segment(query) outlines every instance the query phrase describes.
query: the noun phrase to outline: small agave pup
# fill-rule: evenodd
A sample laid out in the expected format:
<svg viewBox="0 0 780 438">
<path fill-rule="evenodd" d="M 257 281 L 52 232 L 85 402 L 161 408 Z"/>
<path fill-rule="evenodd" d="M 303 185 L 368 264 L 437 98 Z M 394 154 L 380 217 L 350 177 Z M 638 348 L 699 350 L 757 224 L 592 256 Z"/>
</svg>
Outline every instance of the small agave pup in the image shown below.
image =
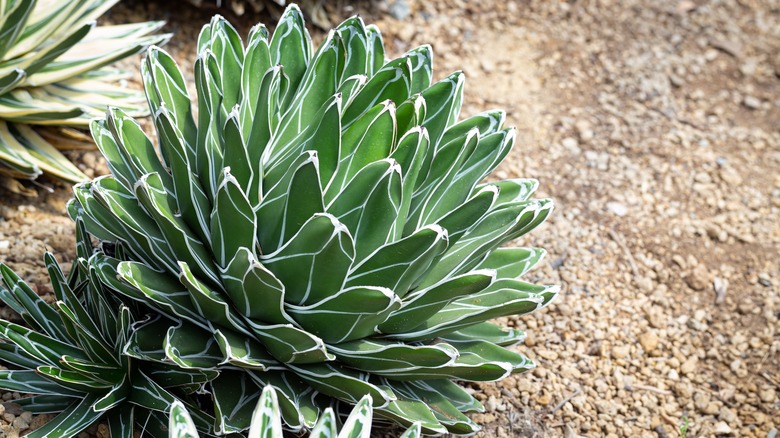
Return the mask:
<svg viewBox="0 0 780 438">
<path fill-rule="evenodd" d="M 136 324 L 126 349 L 155 362 L 220 375 L 204 387 L 214 401 L 197 414 L 200 418 L 215 417 L 214 434 L 246 431 L 262 387 L 274 387 L 284 422 L 289 429 L 313 428 L 326 408 L 337 402 L 353 404 L 370 395 L 375 416 L 406 425 L 419 423 L 424 433 L 473 434 L 479 427 L 463 413 L 482 410 L 480 403 L 453 381 L 493 381 L 533 367 L 532 361 L 508 348 L 522 340 L 525 334 L 486 321 L 497 317 L 529 313 L 551 302 L 559 288 L 530 284 L 516 279 L 538 263 L 545 252 L 535 248 L 500 247 L 542 224 L 552 208 L 550 200 L 531 200 L 537 182 L 524 179 L 482 183 L 515 143 L 514 130 L 503 128 L 505 113 L 495 110 L 458 121 L 465 78 L 457 72 L 432 85 L 432 49 L 426 45 L 388 62 L 378 29 L 354 17 L 337 26 L 314 53 L 298 7 L 288 7 L 271 37 L 262 24 L 252 29 L 245 47 L 234 28 L 219 16 L 202 29 L 195 68 L 198 109 L 193 111 L 184 78 L 171 57 L 159 48 L 150 49 L 141 70 L 159 141 L 160 155 L 135 121 L 119 109 L 110 109 L 105 120 L 93 122 L 92 133 L 113 174 L 76 186 L 68 211 L 111 250 L 90 257 L 90 271 L 123 299 L 154 316 Z"/>
<path fill-rule="evenodd" d="M 212 370 L 184 369 L 175 364 L 149 360 L 124 347 L 138 343 L 133 330 L 136 312 L 105 291 L 98 278 L 90 273 L 87 259 L 94 252 L 82 223 L 76 228 L 79 241 L 76 260 L 67 279 L 51 254 L 46 255 L 45 260 L 56 301 L 50 305 L 35 293 L 23 280 L 4 265 L 0 263 L 0 300 L 24 320 L 26 327 L 6 320 L 0 320 L 0 362 L 8 368 L 0 371 L 0 389 L 26 394 L 11 402 L 34 414 L 57 413 L 54 419 L 24 436 L 31 438 L 71 438 L 98 421 L 107 422 L 112 438 L 132 438 L 139 425 L 150 436 L 161 437 L 167 435 L 167 412 L 175 403 L 182 404 L 173 394 L 185 397 L 197 391 L 207 382 L 214 379 L 218 373 Z M 203 430 L 210 432 L 213 418 L 195 417 Z"/>
<path fill-rule="evenodd" d="M 108 64 L 142 52 L 150 45 L 164 43 L 169 35 L 152 35 L 163 23 L 157 22 L 96 26 L 94 21 L 115 4 L 118 0 L 5 0 L 0 3 L 0 185 L 15 192 L 31 195 L 36 194 L 19 183 L 17 179 L 34 179 L 43 173 L 71 183 L 87 180 L 86 176 L 63 156 L 59 149 L 95 148 L 87 134 L 71 128 L 86 128 L 91 118 L 101 116 L 107 105 L 118 106 L 134 114 L 142 115 L 143 95 L 115 83 L 125 75 L 122 71 L 106 68 Z"/>
</svg>

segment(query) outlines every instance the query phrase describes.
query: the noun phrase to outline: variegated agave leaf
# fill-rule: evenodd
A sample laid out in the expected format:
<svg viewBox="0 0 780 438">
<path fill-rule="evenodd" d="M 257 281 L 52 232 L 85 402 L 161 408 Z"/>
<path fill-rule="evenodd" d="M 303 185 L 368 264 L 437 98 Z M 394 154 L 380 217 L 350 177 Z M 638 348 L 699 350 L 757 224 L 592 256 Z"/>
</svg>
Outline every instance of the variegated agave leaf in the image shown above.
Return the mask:
<svg viewBox="0 0 780 438">
<path fill-rule="evenodd" d="M 248 429 L 261 387 L 274 388 L 284 423 L 291 429 L 312 428 L 334 401 L 355 405 L 368 394 L 377 417 L 407 425 L 419 423 L 424 433 L 472 434 L 479 427 L 464 414 L 483 407 L 454 381 L 493 381 L 533 367 L 533 362 L 509 347 L 523 340 L 523 331 L 501 327 L 488 320 L 535 311 L 551 301 L 559 288 L 527 283 L 517 279 L 540 261 L 545 251 L 533 248 L 501 247 L 539 226 L 552 210 L 552 201 L 530 199 L 538 183 L 529 179 L 481 182 L 505 157 L 515 141 L 514 129 L 504 128 L 505 113 L 491 110 L 459 121 L 464 78 L 460 71 L 432 84 L 432 51 L 427 45 L 387 61 L 379 31 L 355 16 L 331 31 L 318 49 L 313 48 L 298 7 L 289 6 L 272 36 L 262 24 L 252 29 L 246 45 L 225 19 L 216 16 L 201 32 L 195 74 L 198 108 L 193 110 L 185 80 L 172 58 L 159 48 L 150 49 L 141 69 L 160 144 L 159 154 L 130 116 L 120 109 L 111 109 L 104 120 L 93 122 L 92 133 L 114 174 L 75 186 L 69 214 L 82 220 L 90 233 L 120 250 L 91 259 L 94 271 L 111 290 L 162 315 L 137 326 L 138 333 L 160 333 L 157 359 L 191 370 L 224 370 L 208 387 L 214 398 L 215 431 L 223 435 Z"/>
<path fill-rule="evenodd" d="M 0 299 L 26 322 L 24 326 L 0 319 L 0 360 L 7 369 L 0 371 L 0 389 L 26 394 L 14 402 L 33 414 L 54 413 L 58 414 L 48 423 L 26 435 L 32 438 L 75 436 L 97 421 L 107 421 L 113 438 L 132 438 L 135 431 L 166 423 L 165 415 L 178 396 L 185 398 L 217 374 L 210 371 L 186 370 L 161 361 L 141 361 L 125 352 L 126 346 L 158 345 L 159 341 L 134 332 L 134 325 L 141 323 L 133 311 L 104 290 L 97 277 L 90 270 L 87 258 L 92 251 L 88 236 L 79 223 L 79 256 L 67 278 L 50 253 L 45 258 L 56 300 L 51 306 L 41 298 L 20 278 L 4 264 L 0 264 Z M 200 417 L 200 428 L 210 431 L 213 419 Z"/>
<path fill-rule="evenodd" d="M 125 73 L 105 67 L 113 62 L 141 52 L 150 45 L 165 43 L 168 35 L 151 35 L 162 25 L 161 21 L 96 27 L 95 20 L 114 4 L 117 0 L 9 0 L 4 2 L 0 15 L 0 178 L 8 189 L 24 192 L 23 186 L 7 182 L 8 179 L 33 179 L 44 173 L 68 182 L 84 181 L 87 177 L 63 156 L 60 150 L 86 145 L 70 133 L 69 127 L 86 128 L 91 118 L 101 115 L 109 104 L 137 115 L 145 114 L 142 95 L 134 90 L 130 90 L 115 84 Z"/>
<path fill-rule="evenodd" d="M 307 437 L 311 438 L 336 438 L 341 437 L 368 438 L 371 434 L 372 419 L 373 411 L 370 396 L 365 396 L 355 406 L 345 421 L 340 431 L 338 431 L 336 417 L 332 408 L 327 408 Z M 266 386 L 263 391 L 254 409 L 249 430 L 247 436 L 251 438 L 284 438 L 284 431 L 281 419 L 281 411 L 276 391 L 271 386 Z M 185 405 L 176 400 L 171 406 L 169 413 L 169 438 L 199 438 L 199 433 Z M 401 434 L 398 438 L 419 438 L 421 430 L 419 423 L 414 423 L 410 428 Z"/>
</svg>

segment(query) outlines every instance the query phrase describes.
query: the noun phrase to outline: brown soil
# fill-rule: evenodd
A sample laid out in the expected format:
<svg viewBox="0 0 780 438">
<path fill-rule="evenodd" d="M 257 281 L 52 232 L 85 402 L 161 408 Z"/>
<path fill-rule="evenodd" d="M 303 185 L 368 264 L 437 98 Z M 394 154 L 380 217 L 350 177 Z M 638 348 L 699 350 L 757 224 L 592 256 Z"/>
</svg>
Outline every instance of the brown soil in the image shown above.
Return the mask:
<svg viewBox="0 0 780 438">
<path fill-rule="evenodd" d="M 462 68 L 468 75 L 464 116 L 495 107 L 507 109 L 509 122 L 517 126 L 521 141 L 495 176 L 539 178 L 541 196 L 555 198 L 558 208 L 549 223 L 520 243 L 547 248 L 550 256 L 532 276 L 535 281 L 563 284 L 561 299 L 537 315 L 508 321 L 529 331 L 529 340 L 520 349 L 540 364 L 532 373 L 474 387 L 488 410 L 476 416 L 485 437 L 579 436 L 676 437 L 687 420 L 689 437 L 732 436 L 774 437 L 780 424 L 780 220 L 780 4 L 777 0 L 679 1 L 413 0 L 378 0 L 370 4 L 330 0 L 325 8 L 332 23 L 356 13 L 381 27 L 391 56 L 423 43 L 433 44 L 437 77 Z M 0 258 L 44 293 L 49 291 L 41 257 L 48 248 L 64 263 L 73 259 L 73 228 L 63 212 L 69 188 L 57 185 L 33 201 L 3 193 L 0 208 Z M 165 19 L 176 35 L 167 48 L 189 72 L 197 33 L 211 12 L 192 10 L 182 2 L 127 1 L 113 10 L 109 20 Z M 105 173 L 105 164 L 95 152 L 76 158 L 88 172 Z M 244 34 L 255 21 L 274 22 L 271 17 L 250 15 L 230 18 Z M 322 39 L 322 31 L 312 29 L 315 39 Z"/>
</svg>

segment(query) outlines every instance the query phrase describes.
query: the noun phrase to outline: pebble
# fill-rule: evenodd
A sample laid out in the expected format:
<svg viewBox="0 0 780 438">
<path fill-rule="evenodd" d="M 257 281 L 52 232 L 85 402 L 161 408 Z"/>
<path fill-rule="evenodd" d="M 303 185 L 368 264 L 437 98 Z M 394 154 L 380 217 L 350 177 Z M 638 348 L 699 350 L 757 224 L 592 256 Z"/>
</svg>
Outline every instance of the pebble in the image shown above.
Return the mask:
<svg viewBox="0 0 780 438">
<path fill-rule="evenodd" d="M 743 100 L 743 105 L 748 108 L 753 110 L 758 109 L 761 107 L 761 101 L 757 98 L 753 96 L 749 95 L 746 95 Z"/>
<path fill-rule="evenodd" d="M 694 267 L 690 274 L 686 277 L 686 282 L 691 289 L 698 290 L 702 290 L 706 288 L 709 283 L 709 274 L 706 266 L 702 264 L 698 264 L 698 265 Z"/>
<path fill-rule="evenodd" d="M 628 208 L 624 204 L 617 202 L 607 202 L 607 209 L 612 213 L 619 217 L 627 216 L 628 212 Z"/>
<path fill-rule="evenodd" d="M 392 17 L 398 20 L 405 20 L 410 14 L 411 10 L 409 5 L 406 0 L 395 0 L 388 6 L 388 11 Z"/>
<path fill-rule="evenodd" d="M 626 358 L 629 354 L 631 348 L 627 345 L 620 345 L 622 346 L 617 346 L 613 347 L 611 351 L 612 355 L 613 358 L 620 359 Z"/>
<path fill-rule="evenodd" d="M 639 338 L 639 342 L 642 346 L 645 351 L 649 353 L 655 350 L 659 344 L 659 340 L 657 335 L 653 331 L 649 331 L 642 334 Z"/>
</svg>

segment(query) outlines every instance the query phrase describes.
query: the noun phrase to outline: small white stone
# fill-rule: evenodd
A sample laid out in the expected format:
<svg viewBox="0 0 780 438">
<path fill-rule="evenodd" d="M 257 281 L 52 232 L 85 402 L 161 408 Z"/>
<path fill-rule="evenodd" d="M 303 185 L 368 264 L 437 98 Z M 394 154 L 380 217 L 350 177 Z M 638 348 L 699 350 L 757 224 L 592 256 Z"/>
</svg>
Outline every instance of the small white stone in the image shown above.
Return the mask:
<svg viewBox="0 0 780 438">
<path fill-rule="evenodd" d="M 609 211 L 617 216 L 621 217 L 625 216 L 628 212 L 628 208 L 624 204 L 617 202 L 608 202 L 606 205 Z"/>
</svg>

